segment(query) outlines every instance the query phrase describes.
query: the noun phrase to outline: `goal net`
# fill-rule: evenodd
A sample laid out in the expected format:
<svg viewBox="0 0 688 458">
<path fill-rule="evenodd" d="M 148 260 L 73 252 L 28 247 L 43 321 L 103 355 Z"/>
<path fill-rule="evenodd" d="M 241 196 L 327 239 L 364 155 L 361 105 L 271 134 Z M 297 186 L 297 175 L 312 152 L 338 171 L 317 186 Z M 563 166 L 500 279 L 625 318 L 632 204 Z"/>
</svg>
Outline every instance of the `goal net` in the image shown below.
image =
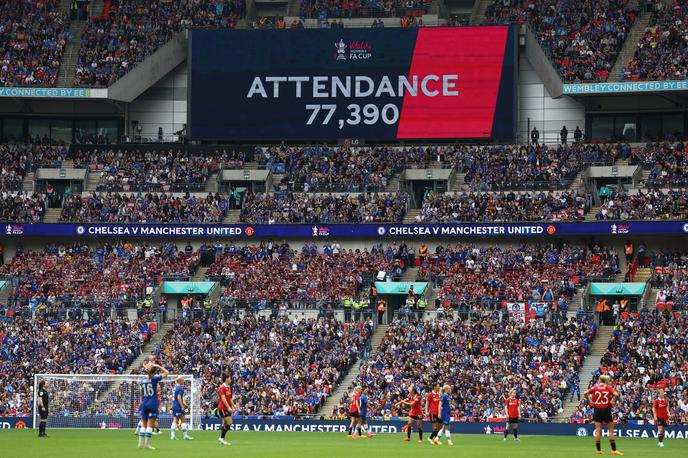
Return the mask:
<svg viewBox="0 0 688 458">
<path fill-rule="evenodd" d="M 104 429 L 135 428 L 140 418 L 139 407 L 142 398 L 139 383 L 147 376 L 141 375 L 88 375 L 66 374 L 35 374 L 34 382 L 33 424 L 36 429 L 39 421 L 38 402 L 38 386 L 41 381 L 46 381 L 46 388 L 49 398 L 48 428 L 99 428 Z M 171 427 L 173 392 L 177 377 L 184 378 L 184 392 L 189 409 L 186 419 L 192 429 L 199 429 L 201 417 L 200 413 L 201 381 L 190 375 L 170 375 L 158 384 L 159 400 L 159 428 L 167 428 Z"/>
</svg>

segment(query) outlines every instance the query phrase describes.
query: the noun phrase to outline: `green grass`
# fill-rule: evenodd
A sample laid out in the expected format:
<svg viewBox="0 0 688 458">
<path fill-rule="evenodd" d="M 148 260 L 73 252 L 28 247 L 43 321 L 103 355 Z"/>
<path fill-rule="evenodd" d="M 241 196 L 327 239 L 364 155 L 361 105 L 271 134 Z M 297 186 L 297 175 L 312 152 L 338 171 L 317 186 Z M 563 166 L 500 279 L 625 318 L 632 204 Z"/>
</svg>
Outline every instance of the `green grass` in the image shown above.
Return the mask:
<svg viewBox="0 0 688 458">
<path fill-rule="evenodd" d="M 593 439 L 588 437 L 523 436 L 521 442 L 514 442 L 512 438 L 504 443 L 500 435 L 454 435 L 454 447 L 443 445 L 439 447 L 417 442 L 417 434 L 410 443 L 402 442 L 403 434 L 382 434 L 370 439 L 347 439 L 343 434 L 335 433 L 273 432 L 229 432 L 227 438 L 233 444 L 228 447 L 221 447 L 217 441 L 219 433 L 212 431 L 195 431 L 195 441 L 170 441 L 169 432 L 151 439 L 157 451 L 137 450 L 137 439 L 131 430 L 49 430 L 49 438 L 39 439 L 35 430 L 0 430 L 0 456 L 4 458 L 63 457 L 115 458 L 145 456 L 156 456 L 168 458 L 221 457 L 337 458 L 434 457 L 547 458 L 566 458 L 595 457 Z M 688 440 L 667 440 L 665 449 L 658 448 L 654 439 L 627 439 L 616 440 L 621 450 L 629 457 L 688 457 Z M 603 448 L 609 457 L 609 445 L 605 438 Z"/>
</svg>

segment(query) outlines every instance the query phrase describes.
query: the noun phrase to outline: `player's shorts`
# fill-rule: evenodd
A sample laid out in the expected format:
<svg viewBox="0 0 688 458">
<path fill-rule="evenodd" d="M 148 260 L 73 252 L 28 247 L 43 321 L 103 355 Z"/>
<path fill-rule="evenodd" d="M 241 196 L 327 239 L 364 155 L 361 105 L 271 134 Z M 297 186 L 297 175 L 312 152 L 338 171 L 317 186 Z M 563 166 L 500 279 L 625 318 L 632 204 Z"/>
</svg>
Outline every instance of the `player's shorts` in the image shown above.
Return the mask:
<svg viewBox="0 0 688 458">
<path fill-rule="evenodd" d="M 140 408 L 141 417 L 143 420 L 156 419 L 158 418 L 158 406 L 150 406 L 142 405 Z"/>
<path fill-rule="evenodd" d="M 409 417 L 414 420 L 422 420 L 422 415 L 410 415 Z"/>
<path fill-rule="evenodd" d="M 349 415 L 350 418 L 358 418 L 360 417 L 360 413 L 357 411 L 355 412 L 350 412 Z"/>
<path fill-rule="evenodd" d="M 363 412 L 363 410 L 360 414 L 360 418 L 362 422 L 368 421 L 367 420 L 367 412 Z"/>
<path fill-rule="evenodd" d="M 433 423 L 438 423 L 441 421 L 439 415 L 434 414 L 430 414 L 430 421 Z"/>
<path fill-rule="evenodd" d="M 47 420 L 48 416 L 48 410 L 46 409 L 39 408 L 39 416 L 41 420 Z"/>
<path fill-rule="evenodd" d="M 174 410 L 173 411 L 173 417 L 176 418 L 182 418 L 186 415 L 185 414 L 182 410 L 178 410 L 176 409 Z"/>
<path fill-rule="evenodd" d="M 443 425 L 449 425 L 451 421 L 451 416 L 447 415 L 448 416 L 441 416 L 440 420 Z"/>
<path fill-rule="evenodd" d="M 225 410 L 219 410 L 218 413 L 221 418 L 231 417 L 231 411 Z"/>
<path fill-rule="evenodd" d="M 507 423 L 512 424 L 518 424 L 519 422 L 519 417 L 508 417 L 507 422 Z"/>
<path fill-rule="evenodd" d="M 593 421 L 596 423 L 612 423 L 613 421 L 611 406 L 606 408 L 595 408 L 593 415 Z"/>
<path fill-rule="evenodd" d="M 667 425 L 668 420 L 667 419 L 657 418 L 656 423 L 657 426 L 661 426 L 666 427 Z"/>
</svg>

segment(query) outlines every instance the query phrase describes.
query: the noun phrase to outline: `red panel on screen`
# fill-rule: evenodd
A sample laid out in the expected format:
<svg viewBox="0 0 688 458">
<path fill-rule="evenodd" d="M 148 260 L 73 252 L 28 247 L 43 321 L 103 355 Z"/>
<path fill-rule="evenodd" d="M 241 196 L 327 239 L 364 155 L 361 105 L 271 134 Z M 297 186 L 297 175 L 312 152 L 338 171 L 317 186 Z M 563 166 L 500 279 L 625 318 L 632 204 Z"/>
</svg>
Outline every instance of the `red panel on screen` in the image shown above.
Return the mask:
<svg viewBox="0 0 688 458">
<path fill-rule="evenodd" d="M 491 136 L 509 28 L 503 25 L 494 27 L 442 29 L 419 28 L 409 76 L 418 75 L 420 79 L 428 75 L 445 75 L 458 74 L 457 85 L 459 96 L 427 96 L 420 91 L 415 97 L 405 94 L 396 138 L 486 138 Z"/>
</svg>

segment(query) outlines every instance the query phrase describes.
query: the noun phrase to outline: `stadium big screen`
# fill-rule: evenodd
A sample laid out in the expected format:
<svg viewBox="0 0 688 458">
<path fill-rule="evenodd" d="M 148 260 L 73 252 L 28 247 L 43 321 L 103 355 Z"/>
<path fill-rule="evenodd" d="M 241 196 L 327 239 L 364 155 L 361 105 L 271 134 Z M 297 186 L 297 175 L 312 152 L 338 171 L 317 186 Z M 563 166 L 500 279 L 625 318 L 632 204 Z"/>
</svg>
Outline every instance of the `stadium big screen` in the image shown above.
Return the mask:
<svg viewBox="0 0 688 458">
<path fill-rule="evenodd" d="M 516 47 L 514 29 L 507 26 L 452 28 L 295 30 L 193 30 L 190 41 L 189 104 L 189 135 L 193 140 L 324 140 L 350 138 L 374 140 L 425 139 L 513 138 L 515 122 Z"/>
</svg>

